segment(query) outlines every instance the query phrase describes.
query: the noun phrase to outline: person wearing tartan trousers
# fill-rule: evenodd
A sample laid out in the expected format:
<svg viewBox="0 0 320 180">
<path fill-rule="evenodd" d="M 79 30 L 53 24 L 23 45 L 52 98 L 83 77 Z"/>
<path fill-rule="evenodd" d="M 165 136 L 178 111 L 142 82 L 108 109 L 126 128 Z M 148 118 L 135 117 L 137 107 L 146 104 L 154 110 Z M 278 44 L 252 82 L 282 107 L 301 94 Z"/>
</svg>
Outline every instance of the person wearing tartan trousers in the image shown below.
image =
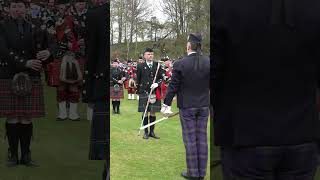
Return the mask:
<svg viewBox="0 0 320 180">
<path fill-rule="evenodd" d="M 124 99 L 123 83 L 125 80 L 125 72 L 120 69 L 119 69 L 117 60 L 114 60 L 112 66 L 110 76 L 110 99 L 112 99 L 113 114 L 120 114 L 120 99 Z"/>
<path fill-rule="evenodd" d="M 34 30 L 31 24 L 25 20 L 28 3 L 22 0 L 13 0 L 9 2 L 10 18 L 1 24 L 0 47 L 1 62 L 0 81 L 0 118 L 7 118 L 5 127 L 9 145 L 8 154 L 7 165 L 11 167 L 20 164 L 28 166 L 37 166 L 37 164 L 32 161 L 30 147 L 33 130 L 32 118 L 40 118 L 45 116 L 44 105 L 43 89 L 40 76 L 40 72 L 42 68 L 42 63 L 49 58 L 52 50 L 38 50 L 36 44 Z M 19 77 L 20 74 L 27 78 L 22 81 L 24 85 L 32 83 L 28 93 L 24 94 L 18 93 L 17 89 L 12 87 L 12 83 L 14 83 L 14 77 Z M 18 148 L 20 142 L 21 154 L 20 160 L 18 156 Z M 19 88 L 23 88 L 27 86 L 19 86 Z"/>
<path fill-rule="evenodd" d="M 89 160 L 105 160 L 105 171 L 103 175 L 103 180 L 110 178 L 110 141 L 109 136 L 110 130 L 109 117 L 110 119 L 109 104 L 109 89 L 110 73 L 109 71 L 110 67 L 109 58 L 110 58 L 108 42 L 110 42 L 110 37 L 108 33 L 108 29 L 110 26 L 109 21 L 110 11 L 109 13 L 110 3 L 106 0 L 92 0 L 94 7 L 89 9 L 87 13 L 87 20 L 86 25 L 87 29 L 86 44 L 86 48 L 87 56 L 84 87 L 83 94 L 84 98 L 90 103 L 93 104 L 93 115 L 91 125 L 90 150 L 89 155 Z"/>
<path fill-rule="evenodd" d="M 161 66 L 158 71 L 157 76 L 154 83 L 153 83 L 156 73 L 158 66 L 158 62 L 154 62 L 153 58 L 154 54 L 152 48 L 146 48 L 143 55 L 144 56 L 145 62 L 138 65 L 137 68 L 137 90 L 139 95 L 138 112 L 144 113 L 148 100 L 149 94 L 152 88 L 152 94 L 151 94 L 153 101 L 149 103 L 148 107 L 147 112 L 143 120 L 143 125 L 147 125 L 150 119 L 150 123 L 156 121 L 156 112 L 160 112 L 161 108 L 161 88 L 160 86 L 163 80 L 163 77 L 165 73 Z M 146 128 L 143 138 L 147 139 L 150 137 L 157 139 L 160 138 L 154 133 L 155 125 L 151 125 L 150 127 L 150 131 L 148 134 L 148 128 Z M 143 119 L 143 113 L 142 116 Z"/>
<path fill-rule="evenodd" d="M 318 164 L 317 155 L 319 151 L 320 125 L 316 104 L 317 89 L 319 85 L 320 64 L 320 48 L 319 44 L 320 38 L 320 1 L 315 0 L 305 1 L 283 0 L 266 0 L 241 2 L 236 0 L 215 0 L 212 4 L 214 14 L 213 39 L 211 47 L 215 51 L 212 55 L 212 78 L 211 82 L 214 127 L 214 137 L 215 145 L 220 146 L 222 170 L 225 180 L 241 179 L 296 180 L 311 180 L 315 179 Z"/>
<path fill-rule="evenodd" d="M 187 171 L 180 174 L 187 179 L 205 179 L 208 156 L 207 133 L 207 128 L 209 112 L 209 106 L 210 102 L 209 98 L 210 62 L 209 57 L 201 55 L 201 46 L 202 36 L 198 33 L 193 33 L 188 36 L 187 51 L 188 55 L 174 63 L 173 68 L 173 72 L 171 81 L 169 84 L 166 97 L 162 106 L 161 112 L 166 115 L 171 113 L 171 104 L 174 97 L 177 93 L 177 105 L 180 111 L 180 119 L 182 127 L 182 132 L 186 153 Z"/>
</svg>

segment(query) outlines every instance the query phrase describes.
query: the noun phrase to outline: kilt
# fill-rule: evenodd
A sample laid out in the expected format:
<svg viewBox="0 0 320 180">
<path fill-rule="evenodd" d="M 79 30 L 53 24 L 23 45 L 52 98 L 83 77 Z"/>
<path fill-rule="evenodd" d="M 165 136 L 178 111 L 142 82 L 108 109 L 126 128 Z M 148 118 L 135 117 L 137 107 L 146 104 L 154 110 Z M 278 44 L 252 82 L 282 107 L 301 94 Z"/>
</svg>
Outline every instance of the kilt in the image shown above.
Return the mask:
<svg viewBox="0 0 320 180">
<path fill-rule="evenodd" d="M 36 79 L 32 79 L 32 94 L 29 96 L 25 97 L 21 97 L 17 96 L 12 92 L 11 88 L 11 84 L 12 80 L 10 79 L 0 79 L 0 118 L 35 118 L 44 117 L 45 115 L 44 104 L 44 99 L 43 88 L 40 77 Z"/>
<path fill-rule="evenodd" d="M 62 61 L 58 59 L 55 60 L 47 65 L 48 76 L 47 81 L 48 86 L 55 87 L 57 87 L 61 85 L 60 76 L 60 70 Z M 82 74 L 84 73 L 84 69 L 85 59 L 83 58 L 79 58 L 81 59 L 77 59 L 79 64 L 80 70 Z M 78 83 L 78 85 L 81 85 L 81 83 Z"/>
<path fill-rule="evenodd" d="M 135 94 L 136 90 L 135 88 L 128 88 L 128 94 Z"/>
<path fill-rule="evenodd" d="M 124 88 L 127 89 L 129 88 L 129 80 L 126 80 L 124 83 Z"/>
<path fill-rule="evenodd" d="M 110 129 L 108 118 L 109 120 L 109 105 L 105 102 L 96 102 L 94 105 L 94 109 L 91 127 L 90 148 L 89 155 L 89 159 L 92 160 L 106 160 L 109 162 L 110 143 L 109 139 Z"/>
<path fill-rule="evenodd" d="M 123 99 L 124 97 L 123 86 L 120 85 L 120 89 L 119 92 L 116 93 L 114 90 L 114 87 L 112 86 L 110 86 L 110 99 Z"/>
<path fill-rule="evenodd" d="M 144 93 L 145 94 L 139 94 L 139 101 L 138 108 L 138 112 L 144 112 L 145 110 L 145 108 L 147 104 L 148 98 L 148 94 Z M 161 100 L 155 100 L 157 101 L 153 104 L 149 103 L 147 112 L 160 112 L 161 108 Z"/>
</svg>

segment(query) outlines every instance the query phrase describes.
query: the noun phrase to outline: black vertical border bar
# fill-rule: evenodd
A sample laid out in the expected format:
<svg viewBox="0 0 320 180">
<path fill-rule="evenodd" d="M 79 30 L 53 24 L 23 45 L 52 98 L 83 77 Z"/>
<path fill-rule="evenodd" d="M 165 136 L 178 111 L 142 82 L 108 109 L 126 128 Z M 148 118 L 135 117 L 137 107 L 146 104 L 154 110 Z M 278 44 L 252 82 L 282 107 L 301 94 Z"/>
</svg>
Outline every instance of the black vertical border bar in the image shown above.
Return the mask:
<svg viewBox="0 0 320 180">
<path fill-rule="evenodd" d="M 107 168 L 108 166 L 107 173 L 108 171 L 107 176 L 108 174 L 107 180 L 110 178 L 110 165 L 111 167 L 110 160 L 110 150 L 111 146 L 110 131 L 110 109 L 110 90 L 109 85 L 110 87 L 110 81 L 107 81 L 108 88 L 107 89 L 107 100 L 106 98 L 107 103 L 107 107 L 108 117 L 107 122 L 108 120 L 107 127 L 107 139 L 108 143 L 107 152 Z M 110 64 L 109 62 L 111 57 L 110 36 L 110 25 L 111 9 L 110 11 L 111 0 L 107 0 L 107 16 L 108 16 L 106 24 L 107 28 L 106 27 L 107 31 L 107 47 L 106 51 L 109 52 L 105 54 L 107 54 L 106 60 L 107 66 L 107 80 L 111 79 L 110 78 Z"/>
<path fill-rule="evenodd" d="M 210 174 L 210 179 L 213 180 L 214 172 L 213 174 L 214 164 L 214 158 L 213 154 L 217 152 L 214 152 L 214 137 L 213 132 L 214 134 L 214 130 L 213 125 L 214 127 L 213 118 L 213 93 L 214 95 L 213 88 L 213 80 L 214 76 L 213 71 L 213 60 L 214 62 L 213 55 L 213 36 L 214 14 L 213 1 L 210 0 L 210 42 L 210 135 L 210 168 L 209 166 Z"/>
</svg>

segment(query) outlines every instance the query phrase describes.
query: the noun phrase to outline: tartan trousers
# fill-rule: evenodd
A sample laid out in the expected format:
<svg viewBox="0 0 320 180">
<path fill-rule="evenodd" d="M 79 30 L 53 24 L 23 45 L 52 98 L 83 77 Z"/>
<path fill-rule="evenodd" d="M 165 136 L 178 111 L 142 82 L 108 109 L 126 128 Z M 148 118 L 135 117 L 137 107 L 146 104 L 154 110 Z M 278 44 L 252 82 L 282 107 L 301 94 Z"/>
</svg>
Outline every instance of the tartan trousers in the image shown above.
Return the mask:
<svg viewBox="0 0 320 180">
<path fill-rule="evenodd" d="M 204 177 L 206 174 L 206 172 L 208 157 L 207 130 L 207 126 L 209 113 L 209 107 L 203 107 L 201 108 L 184 108 L 180 109 L 180 119 L 182 127 L 182 134 L 186 152 L 186 156 L 187 170 L 188 174 L 193 177 Z"/>
</svg>

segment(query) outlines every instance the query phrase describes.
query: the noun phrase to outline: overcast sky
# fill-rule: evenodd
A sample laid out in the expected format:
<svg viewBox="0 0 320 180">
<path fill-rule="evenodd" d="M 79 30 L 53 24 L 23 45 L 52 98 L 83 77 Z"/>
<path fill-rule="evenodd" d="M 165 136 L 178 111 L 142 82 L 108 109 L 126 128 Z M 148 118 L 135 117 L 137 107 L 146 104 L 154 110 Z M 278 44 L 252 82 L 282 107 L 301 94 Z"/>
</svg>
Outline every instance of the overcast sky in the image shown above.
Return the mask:
<svg viewBox="0 0 320 180">
<path fill-rule="evenodd" d="M 153 9 L 153 16 L 156 16 L 159 20 L 159 21 L 163 23 L 166 19 L 166 15 L 161 11 L 162 7 L 161 8 L 162 2 L 161 4 L 162 0 L 148 0 L 148 1 L 151 6 L 150 8 Z"/>
</svg>

